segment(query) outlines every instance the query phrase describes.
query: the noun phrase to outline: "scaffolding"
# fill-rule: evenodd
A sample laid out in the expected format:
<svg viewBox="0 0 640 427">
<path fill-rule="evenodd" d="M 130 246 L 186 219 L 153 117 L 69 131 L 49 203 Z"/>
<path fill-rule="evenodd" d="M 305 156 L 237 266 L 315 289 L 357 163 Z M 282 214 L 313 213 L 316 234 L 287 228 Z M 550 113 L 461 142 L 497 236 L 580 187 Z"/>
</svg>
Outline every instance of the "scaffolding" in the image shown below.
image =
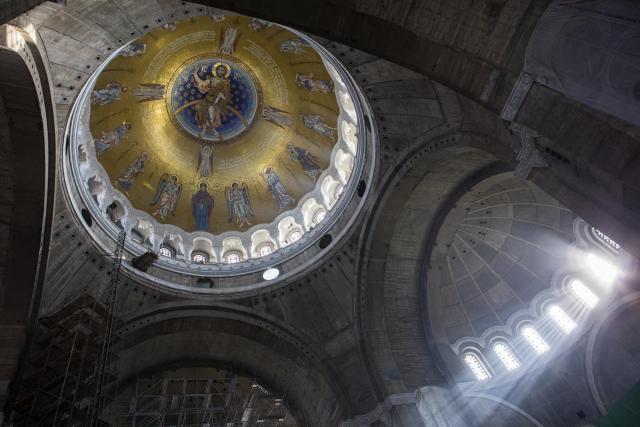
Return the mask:
<svg viewBox="0 0 640 427">
<path fill-rule="evenodd" d="M 287 409 L 282 395 L 270 392 L 254 380 L 224 371 L 229 374 L 222 378 L 211 376 L 200 378 L 167 378 L 163 376 L 156 378 L 137 379 L 135 384 L 106 410 L 105 421 L 112 425 L 127 427 L 162 427 L 166 426 L 185 427 L 283 427 L 296 425 Z"/>
<path fill-rule="evenodd" d="M 103 386 L 116 378 L 115 372 L 109 371 L 109 367 L 115 359 L 108 349 L 118 341 L 112 330 L 122 325 L 115 315 L 115 305 L 125 233 L 121 233 L 114 255 L 109 288 L 96 299 L 91 291 L 98 293 L 98 289 L 88 289 L 68 301 L 54 313 L 39 319 L 19 380 L 14 384 L 7 409 L 10 414 L 10 425 L 15 427 L 52 426 L 99 426 L 107 424 L 98 422 L 95 410 L 100 408 Z"/>
</svg>

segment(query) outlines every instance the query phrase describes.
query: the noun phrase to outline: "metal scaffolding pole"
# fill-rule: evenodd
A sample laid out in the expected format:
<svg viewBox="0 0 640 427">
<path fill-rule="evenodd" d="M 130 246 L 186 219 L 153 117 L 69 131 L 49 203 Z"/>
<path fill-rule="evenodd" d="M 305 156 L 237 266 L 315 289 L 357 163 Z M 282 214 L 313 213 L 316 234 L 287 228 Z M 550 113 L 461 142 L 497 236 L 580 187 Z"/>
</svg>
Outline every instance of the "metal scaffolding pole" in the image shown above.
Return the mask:
<svg viewBox="0 0 640 427">
<path fill-rule="evenodd" d="M 96 370 L 96 378 L 97 376 L 96 388 L 89 425 L 91 427 L 97 427 L 98 419 L 102 407 L 103 389 L 105 384 L 106 368 L 110 351 L 112 336 L 116 319 L 115 312 L 119 279 L 120 275 L 126 233 L 122 230 L 118 236 L 117 244 L 113 256 L 113 262 L 111 274 L 110 286 L 105 293 L 106 307 L 106 313 L 103 324 L 104 329 L 101 349 Z"/>
</svg>

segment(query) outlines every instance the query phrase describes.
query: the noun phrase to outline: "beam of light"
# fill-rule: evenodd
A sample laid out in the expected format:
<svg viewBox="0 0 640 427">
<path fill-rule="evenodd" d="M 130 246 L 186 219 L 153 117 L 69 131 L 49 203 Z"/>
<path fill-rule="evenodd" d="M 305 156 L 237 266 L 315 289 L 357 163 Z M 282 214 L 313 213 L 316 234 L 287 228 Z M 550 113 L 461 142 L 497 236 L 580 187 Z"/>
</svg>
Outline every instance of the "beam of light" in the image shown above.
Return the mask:
<svg viewBox="0 0 640 427">
<path fill-rule="evenodd" d="M 511 350 L 506 344 L 502 343 L 498 343 L 493 346 L 494 351 L 505 367 L 508 371 L 512 371 L 520 367 L 520 363 Z"/>
<path fill-rule="evenodd" d="M 536 353 L 540 355 L 550 350 L 550 346 L 548 344 L 539 334 L 536 329 L 531 326 L 526 326 L 522 331 L 522 335 L 536 352 Z"/>
<path fill-rule="evenodd" d="M 587 257 L 587 264 L 592 273 L 600 280 L 606 283 L 610 283 L 614 281 L 618 275 L 619 272 L 617 267 L 611 262 L 599 256 L 592 253 L 589 253 Z"/>
<path fill-rule="evenodd" d="M 590 309 L 594 308 L 599 302 L 599 297 L 594 293 L 581 281 L 577 279 L 573 279 L 569 285 L 573 293 Z"/>
<path fill-rule="evenodd" d="M 551 318 L 562 331 L 566 334 L 568 334 L 576 328 L 577 326 L 573 319 L 561 308 L 557 305 L 551 305 L 547 311 L 548 314 Z"/>
<path fill-rule="evenodd" d="M 465 362 L 475 376 L 477 380 L 481 381 L 489 379 L 491 375 L 477 355 L 471 352 L 467 352 L 464 357 Z"/>
</svg>

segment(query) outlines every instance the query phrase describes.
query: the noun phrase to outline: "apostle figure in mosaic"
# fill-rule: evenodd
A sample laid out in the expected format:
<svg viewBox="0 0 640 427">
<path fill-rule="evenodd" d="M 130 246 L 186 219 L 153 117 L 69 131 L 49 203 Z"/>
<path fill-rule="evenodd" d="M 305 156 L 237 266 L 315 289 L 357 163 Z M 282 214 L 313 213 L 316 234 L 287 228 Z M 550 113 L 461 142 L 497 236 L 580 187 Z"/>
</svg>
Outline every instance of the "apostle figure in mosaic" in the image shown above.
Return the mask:
<svg viewBox="0 0 640 427">
<path fill-rule="evenodd" d="M 297 86 L 305 90 L 310 92 L 329 93 L 333 91 L 334 86 L 332 80 L 325 80 L 315 79 L 313 73 L 306 74 L 302 73 L 296 73 L 296 82 Z"/>
<path fill-rule="evenodd" d="M 307 149 L 291 144 L 287 144 L 286 148 L 290 159 L 299 162 L 305 172 L 311 177 L 315 180 L 321 174 L 322 170 L 318 163 L 318 158 L 314 155 Z"/>
<path fill-rule="evenodd" d="M 308 114 L 300 113 L 301 117 L 302 117 L 304 126 L 315 131 L 321 135 L 330 138 L 331 140 L 335 140 L 335 134 L 336 128 L 331 127 L 325 123 L 323 118 L 319 115 L 315 114 Z"/>
<path fill-rule="evenodd" d="M 141 84 L 134 88 L 133 93 L 134 96 L 137 100 L 137 102 L 144 102 L 156 100 L 160 100 L 164 98 L 166 86 L 161 84 Z"/>
<path fill-rule="evenodd" d="M 113 130 L 108 132 L 103 132 L 100 138 L 94 140 L 97 155 L 100 156 L 106 152 L 117 146 L 123 140 L 127 137 L 129 132 L 131 128 L 131 124 L 124 122 Z"/>
<path fill-rule="evenodd" d="M 116 180 L 116 183 L 123 189 L 128 192 L 138 176 L 143 172 L 146 163 L 150 158 L 149 152 L 144 151 L 133 160 Z"/>
<path fill-rule="evenodd" d="M 304 53 L 309 45 L 306 41 L 298 37 L 296 37 L 284 41 L 280 45 L 279 49 L 281 53 L 290 54 L 299 54 Z"/>
<path fill-rule="evenodd" d="M 291 127 L 293 124 L 290 113 L 280 109 L 274 107 L 268 106 L 263 107 L 262 117 L 263 119 L 278 126 L 282 128 Z"/>
<path fill-rule="evenodd" d="M 127 92 L 127 87 L 122 85 L 117 82 L 111 82 L 106 84 L 104 88 L 100 89 L 93 89 L 91 96 L 91 101 L 92 105 L 99 105 L 103 106 L 120 99 L 121 95 Z"/>
<path fill-rule="evenodd" d="M 192 197 L 192 211 L 195 221 L 197 231 L 208 231 L 209 227 L 209 221 L 214 205 L 214 199 L 207 190 L 207 185 L 204 181 L 199 184 L 199 189 Z"/>
<path fill-rule="evenodd" d="M 231 222 L 234 218 L 239 227 L 248 226 L 252 225 L 249 218 L 254 216 L 251 206 L 249 196 L 249 190 L 247 184 L 243 182 L 240 186 L 235 181 L 231 186 L 225 188 L 225 193 L 228 210 L 228 222 Z"/>
<path fill-rule="evenodd" d="M 284 186 L 281 181 L 278 175 L 273 171 L 271 167 L 267 167 L 264 173 L 264 177 L 267 183 L 267 190 L 269 191 L 276 202 L 280 210 L 282 210 L 291 205 L 295 203 L 295 199 L 289 195 L 287 193 Z"/>
<path fill-rule="evenodd" d="M 121 51 L 119 55 L 125 57 L 131 57 L 140 56 L 144 54 L 146 50 L 146 43 L 130 43 Z"/>
<path fill-rule="evenodd" d="M 170 176 L 166 173 L 161 176 L 158 188 L 150 205 L 155 208 L 152 213 L 159 216 L 164 221 L 169 214 L 175 216 L 176 207 L 181 194 L 182 186 L 175 175 Z"/>
</svg>

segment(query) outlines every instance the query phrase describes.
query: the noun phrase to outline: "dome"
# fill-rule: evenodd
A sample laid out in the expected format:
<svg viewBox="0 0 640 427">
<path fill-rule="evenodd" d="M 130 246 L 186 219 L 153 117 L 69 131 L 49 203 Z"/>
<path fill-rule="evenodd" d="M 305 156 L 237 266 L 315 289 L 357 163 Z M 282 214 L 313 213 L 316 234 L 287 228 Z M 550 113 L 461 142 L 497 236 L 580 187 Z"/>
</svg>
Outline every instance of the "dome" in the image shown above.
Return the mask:
<svg viewBox="0 0 640 427">
<path fill-rule="evenodd" d="M 263 271 L 294 256 L 327 234 L 349 202 L 364 166 L 365 138 L 363 100 L 354 83 L 335 58 L 309 37 L 280 25 L 240 15 L 221 14 L 165 23 L 119 49 L 94 73 L 76 101 L 67 133 L 75 148 L 69 149 L 67 163 L 69 190 L 99 223 L 101 245 L 111 245 L 122 230 L 127 233 L 126 246 L 134 256 L 152 250 L 160 255 L 156 265 L 178 272 L 203 276 L 224 276 Z"/>
</svg>

